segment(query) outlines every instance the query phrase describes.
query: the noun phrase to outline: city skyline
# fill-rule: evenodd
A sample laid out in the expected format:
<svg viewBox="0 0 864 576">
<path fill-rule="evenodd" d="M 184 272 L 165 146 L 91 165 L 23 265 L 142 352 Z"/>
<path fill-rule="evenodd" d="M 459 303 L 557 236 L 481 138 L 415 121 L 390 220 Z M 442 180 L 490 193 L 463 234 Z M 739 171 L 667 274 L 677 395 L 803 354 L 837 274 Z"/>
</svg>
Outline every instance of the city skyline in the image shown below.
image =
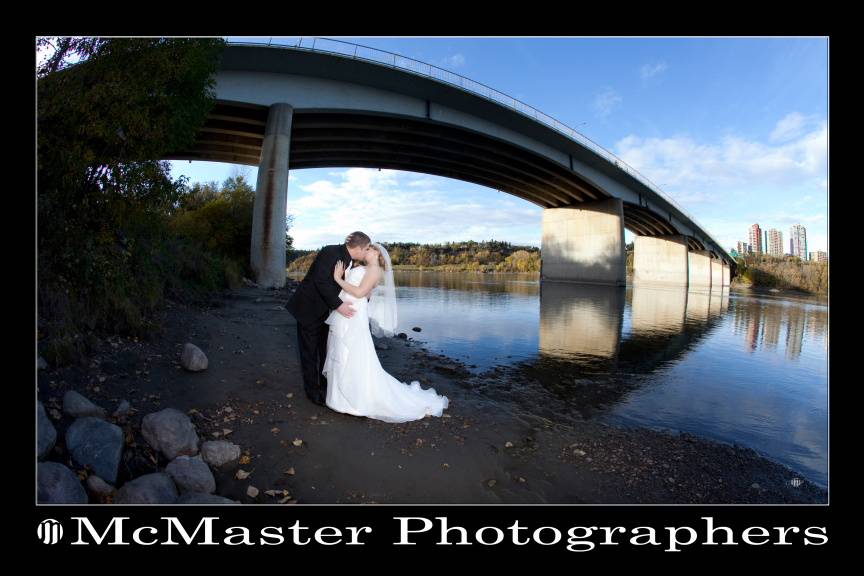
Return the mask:
<svg viewBox="0 0 864 576">
<path fill-rule="evenodd" d="M 347 41 L 394 52 L 448 69 L 515 97 L 579 131 L 636 168 L 685 209 L 727 250 L 741 240 L 742 231 L 754 222 L 767 222 L 783 232 L 796 222 L 808 226 L 808 251 L 827 250 L 827 128 L 827 38 L 342 38 Z M 486 187 L 429 175 L 385 169 L 295 169 L 290 176 L 287 212 L 295 217 L 291 233 L 298 248 L 309 249 L 343 240 L 346 229 L 364 229 L 377 240 L 430 243 L 465 240 L 503 239 L 516 244 L 540 245 L 542 207 Z M 172 175 L 186 174 L 192 182 L 224 181 L 236 168 L 231 164 L 172 162 Z M 255 186 L 257 167 L 246 167 L 247 178 Z M 627 243 L 635 236 L 627 230 Z"/>
</svg>

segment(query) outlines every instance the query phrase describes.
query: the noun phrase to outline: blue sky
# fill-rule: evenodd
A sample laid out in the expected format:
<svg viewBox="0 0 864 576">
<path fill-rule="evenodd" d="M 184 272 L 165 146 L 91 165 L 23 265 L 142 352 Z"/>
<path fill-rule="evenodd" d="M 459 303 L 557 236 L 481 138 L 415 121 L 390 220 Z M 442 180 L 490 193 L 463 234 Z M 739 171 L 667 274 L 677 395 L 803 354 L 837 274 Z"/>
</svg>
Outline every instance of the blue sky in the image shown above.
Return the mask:
<svg viewBox="0 0 864 576">
<path fill-rule="evenodd" d="M 809 250 L 827 250 L 828 234 L 828 39 L 822 38 L 352 38 L 341 39 L 415 58 L 464 75 L 514 97 L 576 129 L 638 169 L 693 215 L 728 251 L 739 240 L 746 241 L 749 225 L 780 229 L 788 252 L 789 227 L 799 223 L 807 228 Z M 421 174 L 383 170 L 327 168 L 291 171 L 287 211 L 295 216 L 292 232 L 297 248 L 309 249 L 341 241 L 347 232 L 360 228 L 378 241 L 434 242 L 495 239 L 540 246 L 542 209 L 523 200 L 473 184 Z M 192 181 L 221 181 L 240 170 L 254 183 L 257 169 L 205 162 L 172 162 L 172 174 L 189 176 Z"/>
</svg>

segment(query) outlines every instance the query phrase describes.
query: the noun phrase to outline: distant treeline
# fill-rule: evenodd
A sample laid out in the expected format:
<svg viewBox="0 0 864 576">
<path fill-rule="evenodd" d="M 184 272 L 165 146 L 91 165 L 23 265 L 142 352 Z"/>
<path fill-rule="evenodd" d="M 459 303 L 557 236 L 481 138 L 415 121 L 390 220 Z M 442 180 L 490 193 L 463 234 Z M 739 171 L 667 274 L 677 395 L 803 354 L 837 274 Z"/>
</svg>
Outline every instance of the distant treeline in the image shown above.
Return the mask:
<svg viewBox="0 0 864 576">
<path fill-rule="evenodd" d="M 737 258 L 738 268 L 738 274 L 733 281 L 733 285 L 750 286 L 756 288 L 773 288 L 785 290 L 796 290 L 816 294 L 827 294 L 828 290 L 829 267 L 827 262 L 807 262 L 793 256 L 776 257 L 764 255 L 749 255 Z"/>
<path fill-rule="evenodd" d="M 438 244 L 402 243 L 383 243 L 388 251 L 395 269 L 409 269 L 453 271 L 500 272 L 540 272 L 540 249 L 532 246 L 516 246 L 508 242 L 490 240 L 481 242 L 469 241 Z M 307 271 L 318 251 L 295 251 L 289 258 L 288 272 Z"/>
</svg>

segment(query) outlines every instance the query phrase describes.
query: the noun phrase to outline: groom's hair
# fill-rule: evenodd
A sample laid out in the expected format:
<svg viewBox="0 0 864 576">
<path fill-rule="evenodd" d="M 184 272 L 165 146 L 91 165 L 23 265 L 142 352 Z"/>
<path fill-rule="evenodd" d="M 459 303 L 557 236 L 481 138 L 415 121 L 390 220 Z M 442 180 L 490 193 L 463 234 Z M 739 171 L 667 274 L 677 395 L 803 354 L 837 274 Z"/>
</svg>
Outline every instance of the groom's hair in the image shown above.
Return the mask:
<svg viewBox="0 0 864 576">
<path fill-rule="evenodd" d="M 345 240 L 346 245 L 350 248 L 367 245 L 371 243 L 371 240 L 368 235 L 360 231 L 355 231 L 348 235 Z"/>
</svg>

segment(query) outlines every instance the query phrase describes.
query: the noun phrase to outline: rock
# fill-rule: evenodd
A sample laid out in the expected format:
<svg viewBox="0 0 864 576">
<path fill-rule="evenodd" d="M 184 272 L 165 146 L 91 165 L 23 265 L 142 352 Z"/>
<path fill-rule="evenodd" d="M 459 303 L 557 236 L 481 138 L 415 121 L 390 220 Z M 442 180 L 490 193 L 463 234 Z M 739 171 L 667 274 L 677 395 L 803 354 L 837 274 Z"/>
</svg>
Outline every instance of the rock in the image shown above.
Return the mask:
<svg viewBox="0 0 864 576">
<path fill-rule="evenodd" d="M 374 346 L 379 350 L 388 350 L 390 349 L 389 345 L 388 345 L 384 343 L 378 343 Z"/>
<path fill-rule="evenodd" d="M 194 455 L 198 453 L 198 446 L 199 438 L 193 424 L 187 415 L 173 408 L 167 408 L 158 412 L 149 414 L 143 418 L 141 432 L 151 447 L 163 453 L 170 461 L 181 455 Z"/>
<path fill-rule="evenodd" d="M 37 362 L 37 366 L 39 370 L 45 370 L 48 368 L 48 364 L 46 360 L 43 357 L 39 356 Z"/>
<path fill-rule="evenodd" d="M 204 461 L 209 464 L 218 467 L 240 458 L 241 452 L 240 446 L 226 441 L 207 441 L 202 444 L 201 449 L 201 455 Z"/>
<path fill-rule="evenodd" d="M 77 475 L 64 465 L 54 462 L 39 462 L 37 469 L 37 482 L 38 486 L 37 499 L 39 504 L 88 504 L 88 497 Z"/>
<path fill-rule="evenodd" d="M 37 406 L 38 447 L 37 458 L 39 461 L 44 460 L 47 455 L 53 448 L 56 442 L 56 430 L 49 418 L 42 403 L 38 401 Z"/>
<path fill-rule="evenodd" d="M 761 487 L 758 483 L 755 483 L 751 484 L 751 489 L 759 491 L 760 489 L 761 491 Z"/>
<path fill-rule="evenodd" d="M 258 287 L 258 284 L 251 280 L 247 278 L 243 277 L 242 280 L 243 284 L 248 287 Z"/>
<path fill-rule="evenodd" d="M 420 327 L 413 327 L 412 330 L 416 332 L 420 332 L 422 331 Z"/>
<path fill-rule="evenodd" d="M 407 334 L 403 332 L 397 335 L 398 337 L 399 338 L 405 340 L 403 339 L 407 339 Z"/>
<path fill-rule="evenodd" d="M 120 504 L 174 504 L 178 497 L 177 488 L 169 475 L 161 472 L 144 475 L 124 484 L 118 491 L 113 503 Z"/>
<path fill-rule="evenodd" d="M 219 505 L 236 504 L 241 504 L 240 502 L 226 498 L 222 496 L 211 494 L 190 492 L 180 496 L 174 504 L 215 504 Z"/>
<path fill-rule="evenodd" d="M 88 399 L 79 393 L 71 390 L 66 392 L 63 398 L 63 412 L 66 414 L 75 418 L 88 417 L 104 418 L 107 410 L 94 404 Z"/>
<path fill-rule="evenodd" d="M 255 498 L 257 497 L 259 493 L 259 489 L 256 487 L 251 485 L 249 486 L 248 486 L 246 494 L 251 498 Z"/>
<path fill-rule="evenodd" d="M 208 361 L 207 357 L 202 350 L 193 344 L 189 343 L 186 343 L 181 358 L 181 364 L 187 371 L 197 372 L 207 369 L 208 365 Z"/>
<path fill-rule="evenodd" d="M 84 417 L 76 419 L 68 429 L 65 436 L 66 447 L 75 462 L 81 466 L 89 466 L 93 472 L 110 483 L 115 483 L 124 446 L 124 434 L 120 427 L 95 417 Z"/>
<path fill-rule="evenodd" d="M 202 460 L 201 455 L 193 457 L 187 456 L 179 456 L 170 462 L 167 466 L 165 471 L 172 477 L 181 494 L 189 492 L 212 493 L 216 491 L 216 486 L 215 479 L 208 465 Z"/>
<path fill-rule="evenodd" d="M 116 492 L 116 488 L 106 482 L 101 478 L 94 474 L 88 476 L 86 483 L 87 490 L 96 497 L 100 499 L 112 495 Z"/>
<path fill-rule="evenodd" d="M 113 417 L 117 418 L 122 417 L 128 415 L 131 409 L 131 405 L 126 399 L 120 402 L 117 408 L 112 415 Z"/>
</svg>

